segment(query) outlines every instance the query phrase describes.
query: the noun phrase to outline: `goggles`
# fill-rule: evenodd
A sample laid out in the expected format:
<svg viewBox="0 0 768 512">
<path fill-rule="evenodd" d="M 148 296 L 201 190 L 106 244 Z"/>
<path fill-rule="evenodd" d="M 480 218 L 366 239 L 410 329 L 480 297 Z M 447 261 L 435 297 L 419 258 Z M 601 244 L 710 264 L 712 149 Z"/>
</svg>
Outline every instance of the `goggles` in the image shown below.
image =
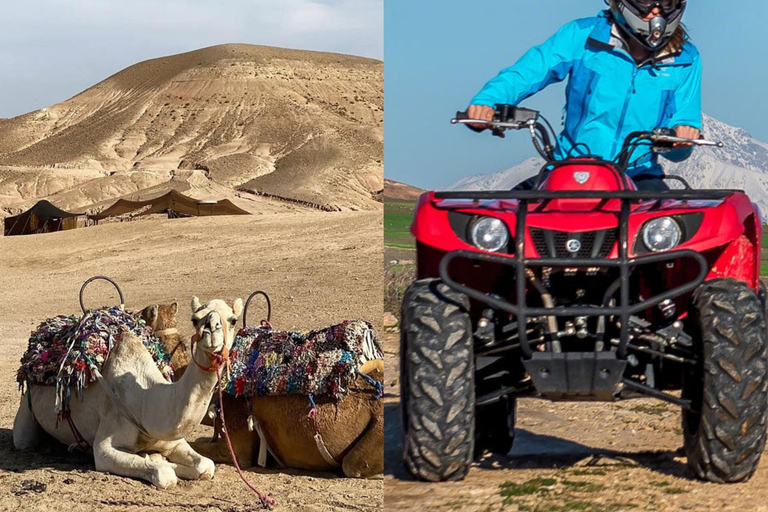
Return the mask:
<svg viewBox="0 0 768 512">
<path fill-rule="evenodd" d="M 627 3 L 636 8 L 642 15 L 646 16 L 657 6 L 663 15 L 666 16 L 670 14 L 680 7 L 680 5 L 686 0 L 627 0 Z"/>
</svg>

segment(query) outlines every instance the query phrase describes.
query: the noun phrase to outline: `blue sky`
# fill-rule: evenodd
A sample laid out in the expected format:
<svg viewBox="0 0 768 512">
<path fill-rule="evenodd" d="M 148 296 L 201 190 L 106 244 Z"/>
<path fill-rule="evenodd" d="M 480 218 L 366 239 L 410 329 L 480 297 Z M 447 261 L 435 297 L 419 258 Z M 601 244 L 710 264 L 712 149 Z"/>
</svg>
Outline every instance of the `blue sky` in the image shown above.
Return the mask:
<svg viewBox="0 0 768 512">
<path fill-rule="evenodd" d="M 537 0 L 533 2 L 506 0 L 424 0 L 417 2 L 385 0 L 384 12 L 385 58 L 385 177 L 430 189 L 440 188 L 468 175 L 493 172 L 513 166 L 535 153 L 526 134 L 512 132 L 504 140 L 448 124 L 456 110 L 465 110 L 469 100 L 486 81 L 519 58 L 529 47 L 544 41 L 563 24 L 573 19 L 594 15 L 605 6 L 601 0 Z M 733 2 L 692 0 L 683 19 L 702 56 L 703 66 L 702 99 L 704 112 L 727 123 L 744 128 L 760 140 L 768 142 L 768 103 L 766 99 L 768 79 L 768 11 L 763 0 L 741 0 L 738 11 L 731 9 Z M 555 84 L 522 104 L 539 110 L 558 127 L 564 102 L 564 84 Z"/>
<path fill-rule="evenodd" d="M 245 43 L 345 53 L 381 59 L 383 55 L 383 0 L 39 0 L 24 2 L 3 2 L 0 18 L 0 118 L 11 117 L 57 103 L 76 94 L 116 72 L 139 61 L 193 50 L 222 43 Z"/>
</svg>

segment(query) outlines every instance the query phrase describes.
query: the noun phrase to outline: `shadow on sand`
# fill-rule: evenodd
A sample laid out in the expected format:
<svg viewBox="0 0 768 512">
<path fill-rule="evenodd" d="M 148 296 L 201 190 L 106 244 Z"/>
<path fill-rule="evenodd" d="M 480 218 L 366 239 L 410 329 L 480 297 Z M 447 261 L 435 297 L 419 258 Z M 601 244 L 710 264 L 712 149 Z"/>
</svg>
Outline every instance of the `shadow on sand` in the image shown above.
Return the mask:
<svg viewBox="0 0 768 512">
<path fill-rule="evenodd" d="M 55 469 L 63 471 L 80 471 L 84 472 L 95 471 L 92 454 L 76 452 L 70 453 L 64 445 L 51 438 L 45 442 L 40 452 L 25 452 L 16 450 L 13 444 L 13 436 L 12 429 L 6 428 L 0 428 L 0 471 L 6 471 L 18 473 L 39 469 Z M 66 428 L 66 425 L 61 425 L 61 428 Z"/>
<path fill-rule="evenodd" d="M 25 452 L 16 450 L 13 444 L 13 438 L 12 429 L 0 428 L 0 471 L 19 473 L 40 469 L 53 469 L 66 472 L 75 471 L 84 473 L 96 471 L 92 453 L 69 452 L 66 446 L 51 437 L 46 440 L 40 451 L 36 452 Z M 340 478 L 340 474 L 328 471 L 313 471 L 290 468 L 279 468 L 273 467 L 263 468 L 256 466 L 242 468 L 247 473 L 262 474 L 266 475 L 281 474 L 293 476 L 302 476 L 332 480 Z M 198 436 L 197 439 L 187 438 L 192 442 L 208 442 L 211 436 Z M 135 479 L 146 484 L 152 485 L 142 480 Z M 59 428 L 67 428 L 65 424 Z M 227 465 L 233 466 L 231 462 Z"/>
<path fill-rule="evenodd" d="M 474 467 L 486 469 L 560 469 L 574 466 L 616 468 L 640 466 L 662 474 L 692 480 L 696 479 L 685 464 L 675 459 L 680 456 L 679 451 L 662 450 L 658 451 L 628 452 L 595 448 L 562 438 L 538 434 L 522 429 L 517 429 L 513 448 L 506 457 L 487 454 L 474 463 Z M 402 465 L 402 449 L 400 409 L 398 403 L 385 404 L 385 474 L 403 480 L 414 480 Z"/>
</svg>

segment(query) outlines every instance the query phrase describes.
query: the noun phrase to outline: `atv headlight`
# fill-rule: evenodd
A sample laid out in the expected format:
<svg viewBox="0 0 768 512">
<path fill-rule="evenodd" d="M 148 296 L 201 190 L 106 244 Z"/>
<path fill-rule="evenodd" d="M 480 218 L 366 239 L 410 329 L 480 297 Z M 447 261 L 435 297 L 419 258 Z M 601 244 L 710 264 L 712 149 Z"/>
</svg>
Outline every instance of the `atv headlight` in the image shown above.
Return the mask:
<svg viewBox="0 0 768 512">
<path fill-rule="evenodd" d="M 647 222 L 643 229 L 642 235 L 645 246 L 653 252 L 659 252 L 668 250 L 673 248 L 680 243 L 682 232 L 678 223 L 672 217 L 660 217 Z"/>
<path fill-rule="evenodd" d="M 491 217 L 482 217 L 473 224 L 470 231 L 472 243 L 477 247 L 485 251 L 494 252 L 498 251 L 507 245 L 509 238 L 509 232 L 504 222 L 497 218 Z"/>
</svg>

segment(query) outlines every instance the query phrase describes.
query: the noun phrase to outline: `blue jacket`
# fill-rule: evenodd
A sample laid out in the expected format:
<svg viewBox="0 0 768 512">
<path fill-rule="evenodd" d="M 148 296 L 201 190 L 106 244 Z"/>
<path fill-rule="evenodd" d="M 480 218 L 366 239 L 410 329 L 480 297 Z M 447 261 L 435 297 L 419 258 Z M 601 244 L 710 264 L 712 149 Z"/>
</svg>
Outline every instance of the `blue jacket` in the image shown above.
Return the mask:
<svg viewBox="0 0 768 512">
<path fill-rule="evenodd" d="M 678 54 L 659 57 L 655 64 L 647 62 L 638 66 L 626 49 L 626 45 L 606 13 L 602 12 L 596 17 L 577 20 L 564 25 L 556 34 L 542 44 L 532 48 L 511 67 L 504 69 L 484 86 L 470 103 L 493 106 L 498 103 L 515 105 L 552 83 L 561 81 L 568 77 L 564 128 L 558 137 L 557 159 L 565 158 L 573 148 L 572 156 L 586 155 L 584 146 L 573 147 L 577 142 L 587 144 L 591 153 L 611 161 L 616 157 L 626 136 L 632 131 L 653 129 L 658 127 L 673 128 L 684 125 L 701 129 L 701 65 L 698 50 L 687 40 Z M 627 170 L 630 177 L 642 174 L 663 174 L 656 155 L 645 146 L 640 146 L 632 156 L 636 164 Z M 692 147 L 663 154 L 668 160 L 681 161 L 691 155 Z"/>
</svg>

